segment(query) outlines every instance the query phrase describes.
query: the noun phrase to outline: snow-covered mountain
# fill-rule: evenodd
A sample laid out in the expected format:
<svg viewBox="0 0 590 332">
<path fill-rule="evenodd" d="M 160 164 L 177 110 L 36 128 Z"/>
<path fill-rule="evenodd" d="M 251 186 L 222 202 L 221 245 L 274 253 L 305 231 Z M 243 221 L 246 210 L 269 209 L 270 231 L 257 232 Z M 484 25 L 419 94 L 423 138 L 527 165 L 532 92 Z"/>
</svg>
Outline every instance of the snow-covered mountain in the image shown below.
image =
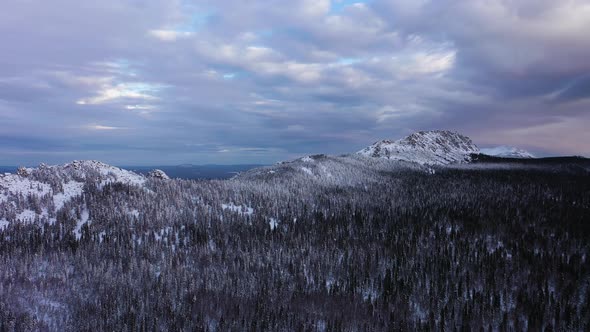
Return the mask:
<svg viewBox="0 0 590 332">
<path fill-rule="evenodd" d="M 481 151 L 482 153 L 487 155 L 508 158 L 523 158 L 521 159 L 535 158 L 535 156 L 529 152 L 525 150 L 514 147 L 508 146 L 497 146 L 499 147 L 487 148 L 482 148 Z"/>
<path fill-rule="evenodd" d="M 233 178 L 238 180 L 261 181 L 272 183 L 290 182 L 313 183 L 319 186 L 342 186 L 353 187 L 363 185 L 368 182 L 382 181 L 381 175 L 406 170 L 430 171 L 429 167 L 401 160 L 374 158 L 369 158 L 356 154 L 333 156 L 320 154 L 307 156 L 290 161 L 281 162 L 271 166 L 260 167 L 238 174 Z"/>
<path fill-rule="evenodd" d="M 145 183 L 146 178 L 135 173 L 92 160 L 76 161 L 63 165 L 49 166 L 42 164 L 36 168 L 19 168 L 16 174 L 6 173 L 0 176 L 0 228 L 6 227 L 10 222 L 25 222 L 54 223 L 56 219 L 56 213 L 69 202 L 82 195 L 85 184 L 91 184 L 102 187 L 110 183 L 118 183 L 141 186 Z"/>
<path fill-rule="evenodd" d="M 421 164 L 443 165 L 455 163 L 469 162 L 471 159 L 471 154 L 476 154 L 480 153 L 479 148 L 466 136 L 450 131 L 437 130 L 435 131 L 422 131 L 414 133 L 402 139 L 396 141 L 384 140 L 378 142 L 356 153 L 364 156 L 371 157 L 414 162 Z"/>
</svg>

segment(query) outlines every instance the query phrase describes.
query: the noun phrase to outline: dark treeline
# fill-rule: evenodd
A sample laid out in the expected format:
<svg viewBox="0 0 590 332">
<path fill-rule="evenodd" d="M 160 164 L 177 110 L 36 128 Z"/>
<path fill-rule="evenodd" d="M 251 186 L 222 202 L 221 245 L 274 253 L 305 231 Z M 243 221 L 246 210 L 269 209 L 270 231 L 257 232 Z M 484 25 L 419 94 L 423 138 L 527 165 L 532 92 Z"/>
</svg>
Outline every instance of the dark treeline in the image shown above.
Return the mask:
<svg viewBox="0 0 590 332">
<path fill-rule="evenodd" d="M 590 240 L 590 177 L 585 172 L 555 172 L 548 169 L 439 169 L 433 174 L 418 170 L 378 171 L 365 177 L 364 185 L 335 185 L 300 175 L 223 181 L 149 180 L 145 188 L 113 183 L 100 188 L 88 181 L 84 195 L 67 203 L 57 214 L 57 223 L 15 224 L 0 233 L 0 331 L 60 330 L 95 331 L 440 331 L 590 331 L 590 266 L 588 259 Z M 82 226 L 79 240 L 73 232 L 82 213 L 87 210 L 91 222 Z"/>
</svg>

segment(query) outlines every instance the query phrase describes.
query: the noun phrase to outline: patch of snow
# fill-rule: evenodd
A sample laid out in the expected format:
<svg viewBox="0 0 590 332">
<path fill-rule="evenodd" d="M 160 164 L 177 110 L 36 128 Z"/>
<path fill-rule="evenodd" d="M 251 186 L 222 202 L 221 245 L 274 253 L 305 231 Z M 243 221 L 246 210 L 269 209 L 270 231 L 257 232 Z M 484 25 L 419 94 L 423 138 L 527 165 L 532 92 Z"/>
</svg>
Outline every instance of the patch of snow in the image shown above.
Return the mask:
<svg viewBox="0 0 590 332">
<path fill-rule="evenodd" d="M 301 170 L 308 174 L 309 175 L 313 175 L 313 174 L 312 170 L 306 167 L 301 167 Z"/>
<path fill-rule="evenodd" d="M 80 218 L 77 222 L 74 232 L 75 235 L 77 240 L 80 240 L 81 236 L 81 229 L 84 224 L 89 223 L 89 212 L 87 208 L 86 207 L 81 211 Z"/>
<path fill-rule="evenodd" d="M 62 185 L 63 189 L 63 193 L 59 193 L 55 194 L 53 198 L 56 211 L 60 210 L 64 204 L 73 198 L 82 195 L 84 183 L 73 181 L 69 181 Z"/>
<path fill-rule="evenodd" d="M 24 177 L 20 176 L 16 174 L 11 174 L 0 177 L 0 202 L 7 200 L 9 196 L 21 194 L 26 197 L 30 195 L 38 196 L 40 197 L 51 192 L 51 187 L 49 184 L 40 182 Z"/>
<path fill-rule="evenodd" d="M 301 160 L 304 162 L 311 162 L 315 161 L 309 156 L 305 156 L 307 157 L 303 157 Z"/>
<path fill-rule="evenodd" d="M 252 207 L 239 205 L 235 205 L 232 203 L 228 203 L 230 204 L 221 204 L 223 210 L 229 210 L 236 213 L 243 215 L 247 215 L 249 216 L 253 214 L 254 213 L 254 209 Z"/>
<path fill-rule="evenodd" d="M 326 166 L 322 164 L 321 166 L 320 164 L 320 168 L 327 177 L 329 178 L 333 177 L 332 173 L 330 172 Z"/>
<path fill-rule="evenodd" d="M 37 214 L 36 212 L 29 209 L 26 209 L 24 210 L 16 216 L 16 220 L 20 220 L 20 221 L 25 223 L 29 223 L 34 221 Z"/>
<path fill-rule="evenodd" d="M 6 220 L 4 219 L 0 219 L 0 231 L 6 229 L 8 227 L 10 223 Z"/>
<path fill-rule="evenodd" d="M 171 232 L 172 228 L 169 226 L 168 226 L 153 234 L 155 235 L 155 240 L 159 242 L 160 240 L 161 242 L 162 238 L 166 236 Z M 165 240 L 167 241 L 167 237 Z"/>
<path fill-rule="evenodd" d="M 325 282 L 325 286 L 327 291 L 331 291 L 330 290 L 332 286 L 335 282 L 334 278 L 330 276 L 331 277 L 326 278 Z"/>
<path fill-rule="evenodd" d="M 269 225 L 271 230 L 274 230 L 278 225 L 278 220 L 274 218 L 270 218 L 269 221 Z"/>
<path fill-rule="evenodd" d="M 139 218 L 140 213 L 137 209 L 133 209 L 133 210 L 128 211 L 129 215 L 130 215 L 137 218 L 138 216 Z"/>
</svg>

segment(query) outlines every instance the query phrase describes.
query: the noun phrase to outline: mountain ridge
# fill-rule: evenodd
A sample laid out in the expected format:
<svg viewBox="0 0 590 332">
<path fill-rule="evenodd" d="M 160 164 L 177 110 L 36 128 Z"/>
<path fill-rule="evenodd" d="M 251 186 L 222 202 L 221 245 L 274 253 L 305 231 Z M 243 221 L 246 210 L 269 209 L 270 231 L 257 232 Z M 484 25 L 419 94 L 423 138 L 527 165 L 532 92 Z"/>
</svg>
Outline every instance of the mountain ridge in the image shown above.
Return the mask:
<svg viewBox="0 0 590 332">
<path fill-rule="evenodd" d="M 454 163 L 463 163 L 471 161 L 471 154 L 476 154 L 481 153 L 479 149 L 472 141 L 469 137 L 463 135 L 453 131 L 443 130 L 435 130 L 431 131 L 420 131 L 412 134 L 406 137 L 395 141 L 389 140 L 384 140 L 376 142 L 372 145 L 357 152 L 357 154 L 364 156 L 371 157 L 413 162 L 420 164 L 446 165 Z"/>
<path fill-rule="evenodd" d="M 533 154 L 525 150 L 516 147 L 503 145 L 499 146 L 490 148 L 482 148 L 481 151 L 484 154 L 492 156 L 507 158 L 518 158 L 525 159 L 536 158 Z"/>
</svg>

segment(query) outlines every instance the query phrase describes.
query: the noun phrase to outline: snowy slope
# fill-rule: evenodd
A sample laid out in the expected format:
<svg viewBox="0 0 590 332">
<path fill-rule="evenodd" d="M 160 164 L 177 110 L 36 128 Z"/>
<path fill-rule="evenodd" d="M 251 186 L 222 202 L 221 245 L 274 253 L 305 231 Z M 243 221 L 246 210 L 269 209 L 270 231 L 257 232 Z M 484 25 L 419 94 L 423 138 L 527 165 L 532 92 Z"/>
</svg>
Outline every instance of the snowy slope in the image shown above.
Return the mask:
<svg viewBox="0 0 590 332">
<path fill-rule="evenodd" d="M 356 154 L 338 156 L 320 155 L 313 155 L 269 166 L 255 168 L 239 174 L 232 179 L 240 181 L 244 180 L 268 183 L 272 183 L 272 187 L 280 187 L 280 183 L 289 183 L 296 182 L 304 184 L 314 183 L 314 185 L 325 186 L 361 187 L 370 182 L 379 182 L 383 180 L 382 175 L 396 173 L 409 170 L 428 171 L 429 167 L 400 160 L 380 158 L 369 158 Z"/>
<path fill-rule="evenodd" d="M 49 166 L 42 164 L 36 168 L 20 168 L 17 174 L 6 174 L 0 175 L 0 228 L 4 228 L 13 222 L 25 222 L 54 223 L 56 219 L 56 214 L 65 204 L 82 195 L 86 183 L 98 184 L 99 189 L 109 183 L 120 183 L 141 186 L 145 183 L 146 179 L 141 175 L 96 161 L 89 160 L 87 161 L 75 161 L 63 165 Z"/>
<path fill-rule="evenodd" d="M 508 146 L 499 146 L 492 148 L 482 148 L 481 151 L 482 153 L 487 155 L 508 158 L 520 158 L 524 159 L 531 158 L 535 158 L 535 156 L 529 152 L 525 150 L 514 147 Z"/>
<path fill-rule="evenodd" d="M 454 132 L 436 130 L 438 131 L 422 131 L 412 134 L 405 138 L 396 141 L 384 140 L 378 142 L 356 153 L 363 156 L 413 162 L 420 164 L 443 165 L 470 161 L 470 155 L 480 153 L 479 149 L 468 137 Z"/>
<path fill-rule="evenodd" d="M 142 186 L 146 179 L 142 176 L 133 172 L 125 170 L 94 160 L 85 160 L 83 161 L 76 161 L 60 166 L 51 166 L 49 167 L 58 170 L 62 170 L 70 174 L 70 175 L 88 180 L 97 176 L 101 184 L 120 182 L 120 183 L 137 185 Z"/>
</svg>

